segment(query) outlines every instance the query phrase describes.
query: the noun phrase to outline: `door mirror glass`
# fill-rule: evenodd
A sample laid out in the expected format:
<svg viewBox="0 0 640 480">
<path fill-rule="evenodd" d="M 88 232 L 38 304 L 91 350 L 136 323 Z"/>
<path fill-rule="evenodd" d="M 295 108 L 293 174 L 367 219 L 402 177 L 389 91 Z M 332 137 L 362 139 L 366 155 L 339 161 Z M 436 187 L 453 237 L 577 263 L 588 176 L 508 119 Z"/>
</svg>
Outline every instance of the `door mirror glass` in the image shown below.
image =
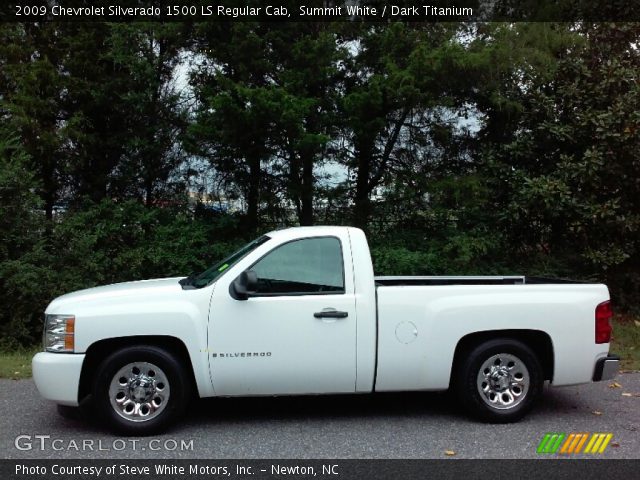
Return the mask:
<svg viewBox="0 0 640 480">
<path fill-rule="evenodd" d="M 256 292 L 258 284 L 257 276 L 255 272 L 250 270 L 241 273 L 230 285 L 229 292 L 232 297 L 237 300 L 247 300 L 250 296 Z"/>
</svg>

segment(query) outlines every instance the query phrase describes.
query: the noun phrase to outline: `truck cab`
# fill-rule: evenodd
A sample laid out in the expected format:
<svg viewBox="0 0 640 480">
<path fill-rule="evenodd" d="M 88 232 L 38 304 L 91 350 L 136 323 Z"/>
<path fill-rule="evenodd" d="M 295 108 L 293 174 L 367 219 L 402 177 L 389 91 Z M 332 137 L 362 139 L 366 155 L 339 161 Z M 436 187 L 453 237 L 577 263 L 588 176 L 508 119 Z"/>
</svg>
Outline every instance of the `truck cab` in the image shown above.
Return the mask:
<svg viewBox="0 0 640 480">
<path fill-rule="evenodd" d="M 376 317 L 374 277 L 365 236 L 359 229 L 315 227 L 280 231 L 269 234 L 270 240 L 257 247 L 253 254 L 239 260 L 230 273 L 218 279 L 213 289 L 209 317 L 208 344 L 211 381 L 217 395 L 264 395 L 287 394 L 350 393 L 371 391 L 374 377 Z M 243 297 L 236 293 L 237 278 L 244 271 L 254 272 L 255 280 Z M 362 251 L 356 262 L 351 254 Z"/>
</svg>

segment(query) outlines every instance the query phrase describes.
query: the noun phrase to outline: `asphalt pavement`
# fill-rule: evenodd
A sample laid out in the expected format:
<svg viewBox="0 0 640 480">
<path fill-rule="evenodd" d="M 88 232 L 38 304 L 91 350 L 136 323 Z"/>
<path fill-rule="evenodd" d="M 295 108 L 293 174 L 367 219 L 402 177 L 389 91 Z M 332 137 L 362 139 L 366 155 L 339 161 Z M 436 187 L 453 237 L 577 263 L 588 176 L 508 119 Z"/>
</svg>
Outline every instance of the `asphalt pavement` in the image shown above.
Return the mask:
<svg viewBox="0 0 640 480">
<path fill-rule="evenodd" d="M 625 373 L 610 381 L 570 387 L 546 388 L 542 399 L 533 411 L 518 424 L 488 425 L 471 420 L 464 416 L 446 393 L 415 393 L 275 398 L 207 399 L 195 401 L 186 417 L 164 435 L 144 438 L 115 437 L 95 422 L 62 418 L 54 405 L 38 396 L 33 380 L 0 380 L 0 449 L 3 458 L 37 459 L 48 458 L 120 458 L 199 458 L 214 459 L 290 458 L 540 458 L 535 449 L 546 432 L 613 433 L 613 439 L 602 455 L 579 454 L 579 458 L 640 458 L 640 373 Z"/>
</svg>

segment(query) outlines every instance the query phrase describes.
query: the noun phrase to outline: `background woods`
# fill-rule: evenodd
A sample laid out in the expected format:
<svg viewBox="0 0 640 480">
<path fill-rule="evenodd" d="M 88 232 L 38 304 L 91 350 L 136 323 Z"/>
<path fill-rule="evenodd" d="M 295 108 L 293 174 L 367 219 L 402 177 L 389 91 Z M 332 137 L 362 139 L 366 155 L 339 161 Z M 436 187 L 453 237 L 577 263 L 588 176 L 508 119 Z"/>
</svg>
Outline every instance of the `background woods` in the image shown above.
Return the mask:
<svg viewBox="0 0 640 480">
<path fill-rule="evenodd" d="M 199 24 L 1 23 L 0 29 L 0 305 L 0 348 L 37 342 L 43 309 L 53 297 L 71 290 L 119 281 L 185 274 L 203 268 L 260 232 L 291 225 L 338 224 L 359 226 L 368 232 L 378 274 L 537 274 L 607 281 L 617 304 L 637 313 L 640 290 L 640 25 L 636 23 L 387 24 L 215 22 Z"/>
</svg>

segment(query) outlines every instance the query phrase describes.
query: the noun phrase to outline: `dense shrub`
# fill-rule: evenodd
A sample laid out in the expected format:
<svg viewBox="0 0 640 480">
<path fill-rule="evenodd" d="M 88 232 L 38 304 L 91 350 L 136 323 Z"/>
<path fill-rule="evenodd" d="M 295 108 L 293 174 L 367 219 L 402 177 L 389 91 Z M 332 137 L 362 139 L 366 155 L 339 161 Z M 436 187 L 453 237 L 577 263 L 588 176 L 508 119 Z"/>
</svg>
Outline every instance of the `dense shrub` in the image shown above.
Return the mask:
<svg viewBox="0 0 640 480">
<path fill-rule="evenodd" d="M 194 217 L 185 207 L 167 208 L 148 208 L 136 201 L 117 202 L 105 200 L 98 204 L 84 204 L 81 210 L 67 212 L 56 217 L 49 232 L 43 235 L 27 250 L 15 258 L 4 258 L 0 268 L 2 275 L 2 303 L 7 306 L 2 315 L 2 331 L 0 347 L 9 348 L 38 341 L 42 326 L 42 315 L 47 304 L 55 297 L 70 291 L 111 283 L 161 277 L 182 276 L 204 268 L 237 247 L 242 239 L 230 240 L 230 232 L 237 235 L 233 230 L 233 219 L 226 217 L 222 219 Z"/>
</svg>

